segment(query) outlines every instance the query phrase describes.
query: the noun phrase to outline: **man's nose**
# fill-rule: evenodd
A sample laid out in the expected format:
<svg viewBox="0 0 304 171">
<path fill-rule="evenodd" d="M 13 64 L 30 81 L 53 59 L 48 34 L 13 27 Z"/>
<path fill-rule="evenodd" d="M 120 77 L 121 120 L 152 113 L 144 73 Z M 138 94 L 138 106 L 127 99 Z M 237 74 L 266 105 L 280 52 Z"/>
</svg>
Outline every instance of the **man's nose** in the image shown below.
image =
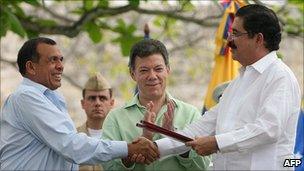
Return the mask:
<svg viewBox="0 0 304 171">
<path fill-rule="evenodd" d="M 96 105 L 101 105 L 102 104 L 102 100 L 98 97 L 96 97 L 95 104 Z"/>
<path fill-rule="evenodd" d="M 58 61 L 56 64 L 56 69 L 62 71 L 63 71 L 64 67 L 64 65 L 62 61 Z"/>
<path fill-rule="evenodd" d="M 154 71 L 152 69 L 149 73 L 149 79 L 153 79 L 157 78 L 157 73 Z"/>
</svg>

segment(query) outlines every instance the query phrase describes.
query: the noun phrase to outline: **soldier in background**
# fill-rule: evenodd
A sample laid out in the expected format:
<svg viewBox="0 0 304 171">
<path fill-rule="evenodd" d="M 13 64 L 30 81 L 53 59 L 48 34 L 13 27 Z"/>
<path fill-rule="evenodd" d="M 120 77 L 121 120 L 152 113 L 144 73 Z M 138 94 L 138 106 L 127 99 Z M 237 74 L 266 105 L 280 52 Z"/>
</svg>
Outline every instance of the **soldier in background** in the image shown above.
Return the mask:
<svg viewBox="0 0 304 171">
<path fill-rule="evenodd" d="M 112 93 L 112 88 L 108 82 L 100 73 L 96 73 L 91 77 L 87 81 L 82 92 L 83 99 L 81 100 L 81 104 L 86 114 L 87 118 L 86 122 L 81 126 L 77 128 L 77 131 L 85 133 L 89 136 L 95 138 L 100 139 L 102 135 L 102 127 L 104 120 L 109 112 L 112 108 L 114 104 L 114 101 Z M 81 165 L 78 170 L 92 170 L 96 171 L 98 170 L 102 170 L 102 165 Z"/>
</svg>

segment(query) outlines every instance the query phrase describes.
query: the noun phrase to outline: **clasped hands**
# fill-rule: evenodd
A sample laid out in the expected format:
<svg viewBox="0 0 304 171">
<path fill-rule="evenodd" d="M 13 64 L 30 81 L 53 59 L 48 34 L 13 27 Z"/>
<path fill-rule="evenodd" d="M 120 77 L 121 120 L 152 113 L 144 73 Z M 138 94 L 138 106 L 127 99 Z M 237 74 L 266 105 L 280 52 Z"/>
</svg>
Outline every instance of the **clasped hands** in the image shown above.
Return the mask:
<svg viewBox="0 0 304 171">
<path fill-rule="evenodd" d="M 134 141 L 130 144 L 128 144 L 129 152 L 128 157 L 123 159 L 122 160 L 123 164 L 128 167 L 135 163 L 150 164 L 156 160 L 159 159 L 159 152 L 157 146 L 152 141 L 154 133 L 143 128 L 143 132 L 142 137 L 141 137 Z M 169 100 L 167 104 L 167 112 L 164 113 L 164 115 L 162 127 L 173 131 L 174 106 L 175 107 L 173 100 Z M 144 118 L 145 121 L 152 123 L 154 123 L 156 118 L 156 115 L 154 111 L 154 105 L 152 101 L 151 101 L 147 104 L 146 109 L 147 109 Z"/>
<path fill-rule="evenodd" d="M 159 158 L 159 152 L 157 146 L 152 142 L 153 136 L 153 132 L 143 129 L 143 133 L 141 137 L 129 144 L 128 148 L 130 145 L 128 157 L 122 160 L 127 167 L 132 165 L 133 163 L 137 163 L 150 164 Z M 209 155 L 215 153 L 219 150 L 215 136 L 206 136 L 204 137 L 195 137 L 194 141 L 186 142 L 185 144 L 195 150 L 197 154 L 204 156 Z M 174 107 L 174 103 L 171 99 L 167 105 L 167 111 L 164 115 L 162 127 L 167 128 L 165 129 L 173 130 Z M 157 115 L 153 111 L 153 103 L 149 102 L 147 105 L 147 110 L 145 115 L 144 120 L 149 122 L 154 123 Z"/>
<path fill-rule="evenodd" d="M 133 143 L 128 144 L 128 157 L 123 159 L 122 160 L 122 161 L 125 166 L 129 167 L 135 163 L 149 164 L 158 159 L 159 157 L 159 152 L 157 147 L 153 142 L 148 139 L 144 137 L 139 137 L 139 138 L 132 142 Z"/>
</svg>

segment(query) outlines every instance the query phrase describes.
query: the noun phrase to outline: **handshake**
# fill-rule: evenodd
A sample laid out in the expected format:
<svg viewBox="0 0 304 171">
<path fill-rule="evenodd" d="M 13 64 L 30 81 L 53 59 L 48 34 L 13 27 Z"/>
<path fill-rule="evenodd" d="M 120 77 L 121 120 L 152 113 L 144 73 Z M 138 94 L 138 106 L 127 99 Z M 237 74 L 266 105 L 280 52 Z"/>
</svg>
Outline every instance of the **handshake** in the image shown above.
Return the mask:
<svg viewBox="0 0 304 171">
<path fill-rule="evenodd" d="M 150 164 L 159 158 L 159 152 L 157 146 L 153 142 L 148 139 L 144 137 L 139 137 L 139 138 L 132 142 L 133 143 L 128 144 L 128 155 L 127 157 L 122 159 L 123 164 L 128 167 L 134 164 L 134 163 L 149 164 Z"/>
</svg>

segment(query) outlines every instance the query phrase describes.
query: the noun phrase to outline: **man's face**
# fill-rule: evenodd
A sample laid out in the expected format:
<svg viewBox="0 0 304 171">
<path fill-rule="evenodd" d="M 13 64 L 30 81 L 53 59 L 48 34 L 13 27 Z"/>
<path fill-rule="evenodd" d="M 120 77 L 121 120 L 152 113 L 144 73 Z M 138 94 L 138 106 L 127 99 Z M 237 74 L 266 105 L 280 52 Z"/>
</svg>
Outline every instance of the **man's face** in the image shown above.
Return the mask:
<svg viewBox="0 0 304 171">
<path fill-rule="evenodd" d="M 166 86 L 166 82 L 167 76 L 168 76 L 170 71 L 169 67 L 166 66 L 163 58 L 161 54 L 154 54 L 147 57 L 142 58 L 136 57 L 135 62 L 135 66 L 134 70 L 131 71 L 131 76 L 133 80 L 137 82 L 138 87 L 139 91 L 141 97 L 143 97 L 147 99 L 153 99 L 162 97 L 164 95 Z"/>
<path fill-rule="evenodd" d="M 230 45 L 233 58 L 233 59 L 238 61 L 244 66 L 248 65 L 252 59 L 251 58 L 253 57 L 251 57 L 254 52 L 254 51 L 256 48 L 254 43 L 255 39 L 253 38 L 249 38 L 248 35 L 247 31 L 243 28 L 243 19 L 239 17 L 236 17 L 232 25 L 232 34 L 228 39 Z"/>
<path fill-rule="evenodd" d="M 81 100 L 81 104 L 83 109 L 85 110 L 86 114 L 89 119 L 104 119 L 112 108 L 114 104 L 114 98 L 113 100 L 110 96 L 110 90 L 107 89 L 107 90 L 98 91 L 86 90 L 84 99 Z"/>
<path fill-rule="evenodd" d="M 41 84 L 47 87 L 52 90 L 54 90 L 61 86 L 61 79 L 64 67 L 62 62 L 63 58 L 63 57 L 60 51 L 57 47 L 56 45 L 51 45 L 43 43 L 39 43 L 37 47 L 37 51 L 39 55 L 39 59 L 38 63 L 32 62 L 33 66 L 33 72 L 32 76 L 36 82 Z"/>
</svg>

